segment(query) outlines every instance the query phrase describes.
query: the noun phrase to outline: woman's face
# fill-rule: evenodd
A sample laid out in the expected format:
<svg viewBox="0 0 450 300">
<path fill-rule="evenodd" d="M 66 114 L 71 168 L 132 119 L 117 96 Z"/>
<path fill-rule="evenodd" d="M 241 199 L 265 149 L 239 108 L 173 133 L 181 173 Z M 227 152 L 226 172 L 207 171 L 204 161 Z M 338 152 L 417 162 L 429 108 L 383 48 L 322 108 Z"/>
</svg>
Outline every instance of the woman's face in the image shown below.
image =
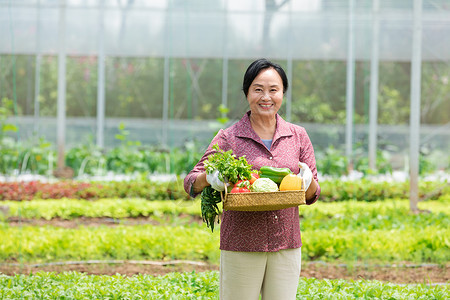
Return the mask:
<svg viewBox="0 0 450 300">
<path fill-rule="evenodd" d="M 283 85 L 281 77 L 276 70 L 270 68 L 261 71 L 254 79 L 248 91 L 247 97 L 252 115 L 260 117 L 273 117 L 278 111 L 282 104 L 283 98 Z"/>
</svg>

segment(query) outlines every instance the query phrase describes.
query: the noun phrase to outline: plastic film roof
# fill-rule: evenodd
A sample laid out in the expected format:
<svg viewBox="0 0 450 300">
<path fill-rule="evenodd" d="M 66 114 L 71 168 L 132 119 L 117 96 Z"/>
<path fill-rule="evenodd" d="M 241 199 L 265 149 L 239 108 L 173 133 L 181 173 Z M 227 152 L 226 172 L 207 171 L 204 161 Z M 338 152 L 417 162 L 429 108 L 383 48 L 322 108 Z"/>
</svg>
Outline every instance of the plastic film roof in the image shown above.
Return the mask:
<svg viewBox="0 0 450 300">
<path fill-rule="evenodd" d="M 68 55 L 96 55 L 99 50 L 99 41 L 103 41 L 103 48 L 107 56 L 148 57 L 175 57 L 248 58 L 264 56 L 273 58 L 307 60 L 345 60 L 347 55 L 350 13 L 348 0 L 252 0 L 248 1 L 236 0 L 198 0 L 194 1 L 172 0 L 119 0 L 115 1 L 71 0 L 0 0 L 0 54 L 56 54 L 62 50 Z M 379 54 L 381 60 L 407 61 L 411 59 L 413 28 L 413 0 L 379 0 L 379 9 L 374 8 L 374 0 L 355 1 L 353 21 L 356 59 L 370 59 L 373 44 L 372 29 L 379 25 Z M 450 60 L 450 0 L 424 0 L 422 16 L 422 60 Z"/>
</svg>

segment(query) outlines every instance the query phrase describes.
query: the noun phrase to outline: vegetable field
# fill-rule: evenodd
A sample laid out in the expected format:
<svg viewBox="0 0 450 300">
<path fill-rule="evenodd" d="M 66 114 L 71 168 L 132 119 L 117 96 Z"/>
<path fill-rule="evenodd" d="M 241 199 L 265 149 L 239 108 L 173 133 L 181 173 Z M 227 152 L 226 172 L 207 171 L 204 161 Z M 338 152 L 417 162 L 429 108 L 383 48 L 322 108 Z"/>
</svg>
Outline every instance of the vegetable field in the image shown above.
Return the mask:
<svg viewBox="0 0 450 300">
<path fill-rule="evenodd" d="M 0 298 L 7 299 L 25 298 L 30 299 L 218 299 L 218 272 L 211 271 L 200 273 L 172 273 L 158 277 L 146 275 L 139 275 L 131 277 L 126 277 L 121 275 L 109 276 L 87 275 L 73 272 L 57 274 L 53 273 L 39 273 L 33 276 L 19 275 L 12 277 L 0 275 Z M 398 285 L 373 281 L 318 280 L 313 278 L 302 278 L 298 286 L 297 299 L 432 299 L 448 299 L 449 291 L 447 287 L 431 286 L 426 284 L 410 285 Z"/>
<path fill-rule="evenodd" d="M 202 221 L 200 199 L 155 200 L 127 197 L 112 197 L 93 200 L 68 198 L 54 199 L 35 199 L 28 201 L 0 200 L 0 299 L 213 299 L 218 298 L 219 224 L 213 232 Z M 410 213 L 408 199 L 396 198 L 366 202 L 351 200 L 335 202 L 318 202 L 311 206 L 300 205 L 302 237 L 302 276 L 298 289 L 298 299 L 448 299 L 450 295 L 450 238 L 450 198 L 444 194 L 439 199 L 419 202 L 419 208 L 427 212 L 419 214 Z"/>
</svg>

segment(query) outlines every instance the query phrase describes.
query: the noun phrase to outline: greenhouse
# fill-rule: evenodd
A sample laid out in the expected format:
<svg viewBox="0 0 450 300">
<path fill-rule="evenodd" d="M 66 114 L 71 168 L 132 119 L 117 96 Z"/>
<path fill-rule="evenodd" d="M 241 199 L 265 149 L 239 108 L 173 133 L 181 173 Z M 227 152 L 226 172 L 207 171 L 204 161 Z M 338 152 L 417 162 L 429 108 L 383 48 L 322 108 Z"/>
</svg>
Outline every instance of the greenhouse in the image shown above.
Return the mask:
<svg viewBox="0 0 450 300">
<path fill-rule="evenodd" d="M 450 0 L 0 0 L 0 299 L 259 299 L 450 299 Z M 249 64 L 264 57 L 277 64 L 260 65 L 246 74 Z"/>
<path fill-rule="evenodd" d="M 290 86 L 280 112 L 285 119 L 305 127 L 318 152 L 333 148 L 340 150 L 352 162 L 357 157 L 367 157 L 371 169 L 377 169 L 376 157 L 380 151 L 388 152 L 393 167 L 399 169 L 415 169 L 420 155 L 429 155 L 436 169 L 448 169 L 450 146 L 449 114 L 450 108 L 450 9 L 448 1 L 334 0 L 256 0 L 244 1 L 230 0 L 198 1 L 164 0 L 155 1 L 133 0 L 104 1 L 100 0 L 0 0 L 0 95 L 2 106 L 9 109 L 7 120 L 18 129 L 5 133 L 19 141 L 46 139 L 58 148 L 60 162 L 64 152 L 81 143 L 92 143 L 106 150 L 123 142 L 116 135 L 126 131 L 128 140 L 164 148 L 182 147 L 192 140 L 205 147 L 219 128 L 227 126 L 239 119 L 248 108 L 241 86 L 243 74 L 248 63 L 256 58 L 265 57 L 277 62 L 287 70 Z"/>
</svg>

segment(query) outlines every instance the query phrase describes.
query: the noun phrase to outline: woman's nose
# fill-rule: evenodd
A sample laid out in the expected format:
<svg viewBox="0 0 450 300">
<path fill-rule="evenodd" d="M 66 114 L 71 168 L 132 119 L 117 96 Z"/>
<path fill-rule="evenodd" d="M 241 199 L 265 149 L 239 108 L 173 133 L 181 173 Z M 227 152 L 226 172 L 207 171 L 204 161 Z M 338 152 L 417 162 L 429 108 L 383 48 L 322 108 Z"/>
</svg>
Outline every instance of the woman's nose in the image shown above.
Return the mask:
<svg viewBox="0 0 450 300">
<path fill-rule="evenodd" d="M 270 95 L 267 93 L 263 93 L 262 98 L 264 100 L 270 100 Z"/>
</svg>

